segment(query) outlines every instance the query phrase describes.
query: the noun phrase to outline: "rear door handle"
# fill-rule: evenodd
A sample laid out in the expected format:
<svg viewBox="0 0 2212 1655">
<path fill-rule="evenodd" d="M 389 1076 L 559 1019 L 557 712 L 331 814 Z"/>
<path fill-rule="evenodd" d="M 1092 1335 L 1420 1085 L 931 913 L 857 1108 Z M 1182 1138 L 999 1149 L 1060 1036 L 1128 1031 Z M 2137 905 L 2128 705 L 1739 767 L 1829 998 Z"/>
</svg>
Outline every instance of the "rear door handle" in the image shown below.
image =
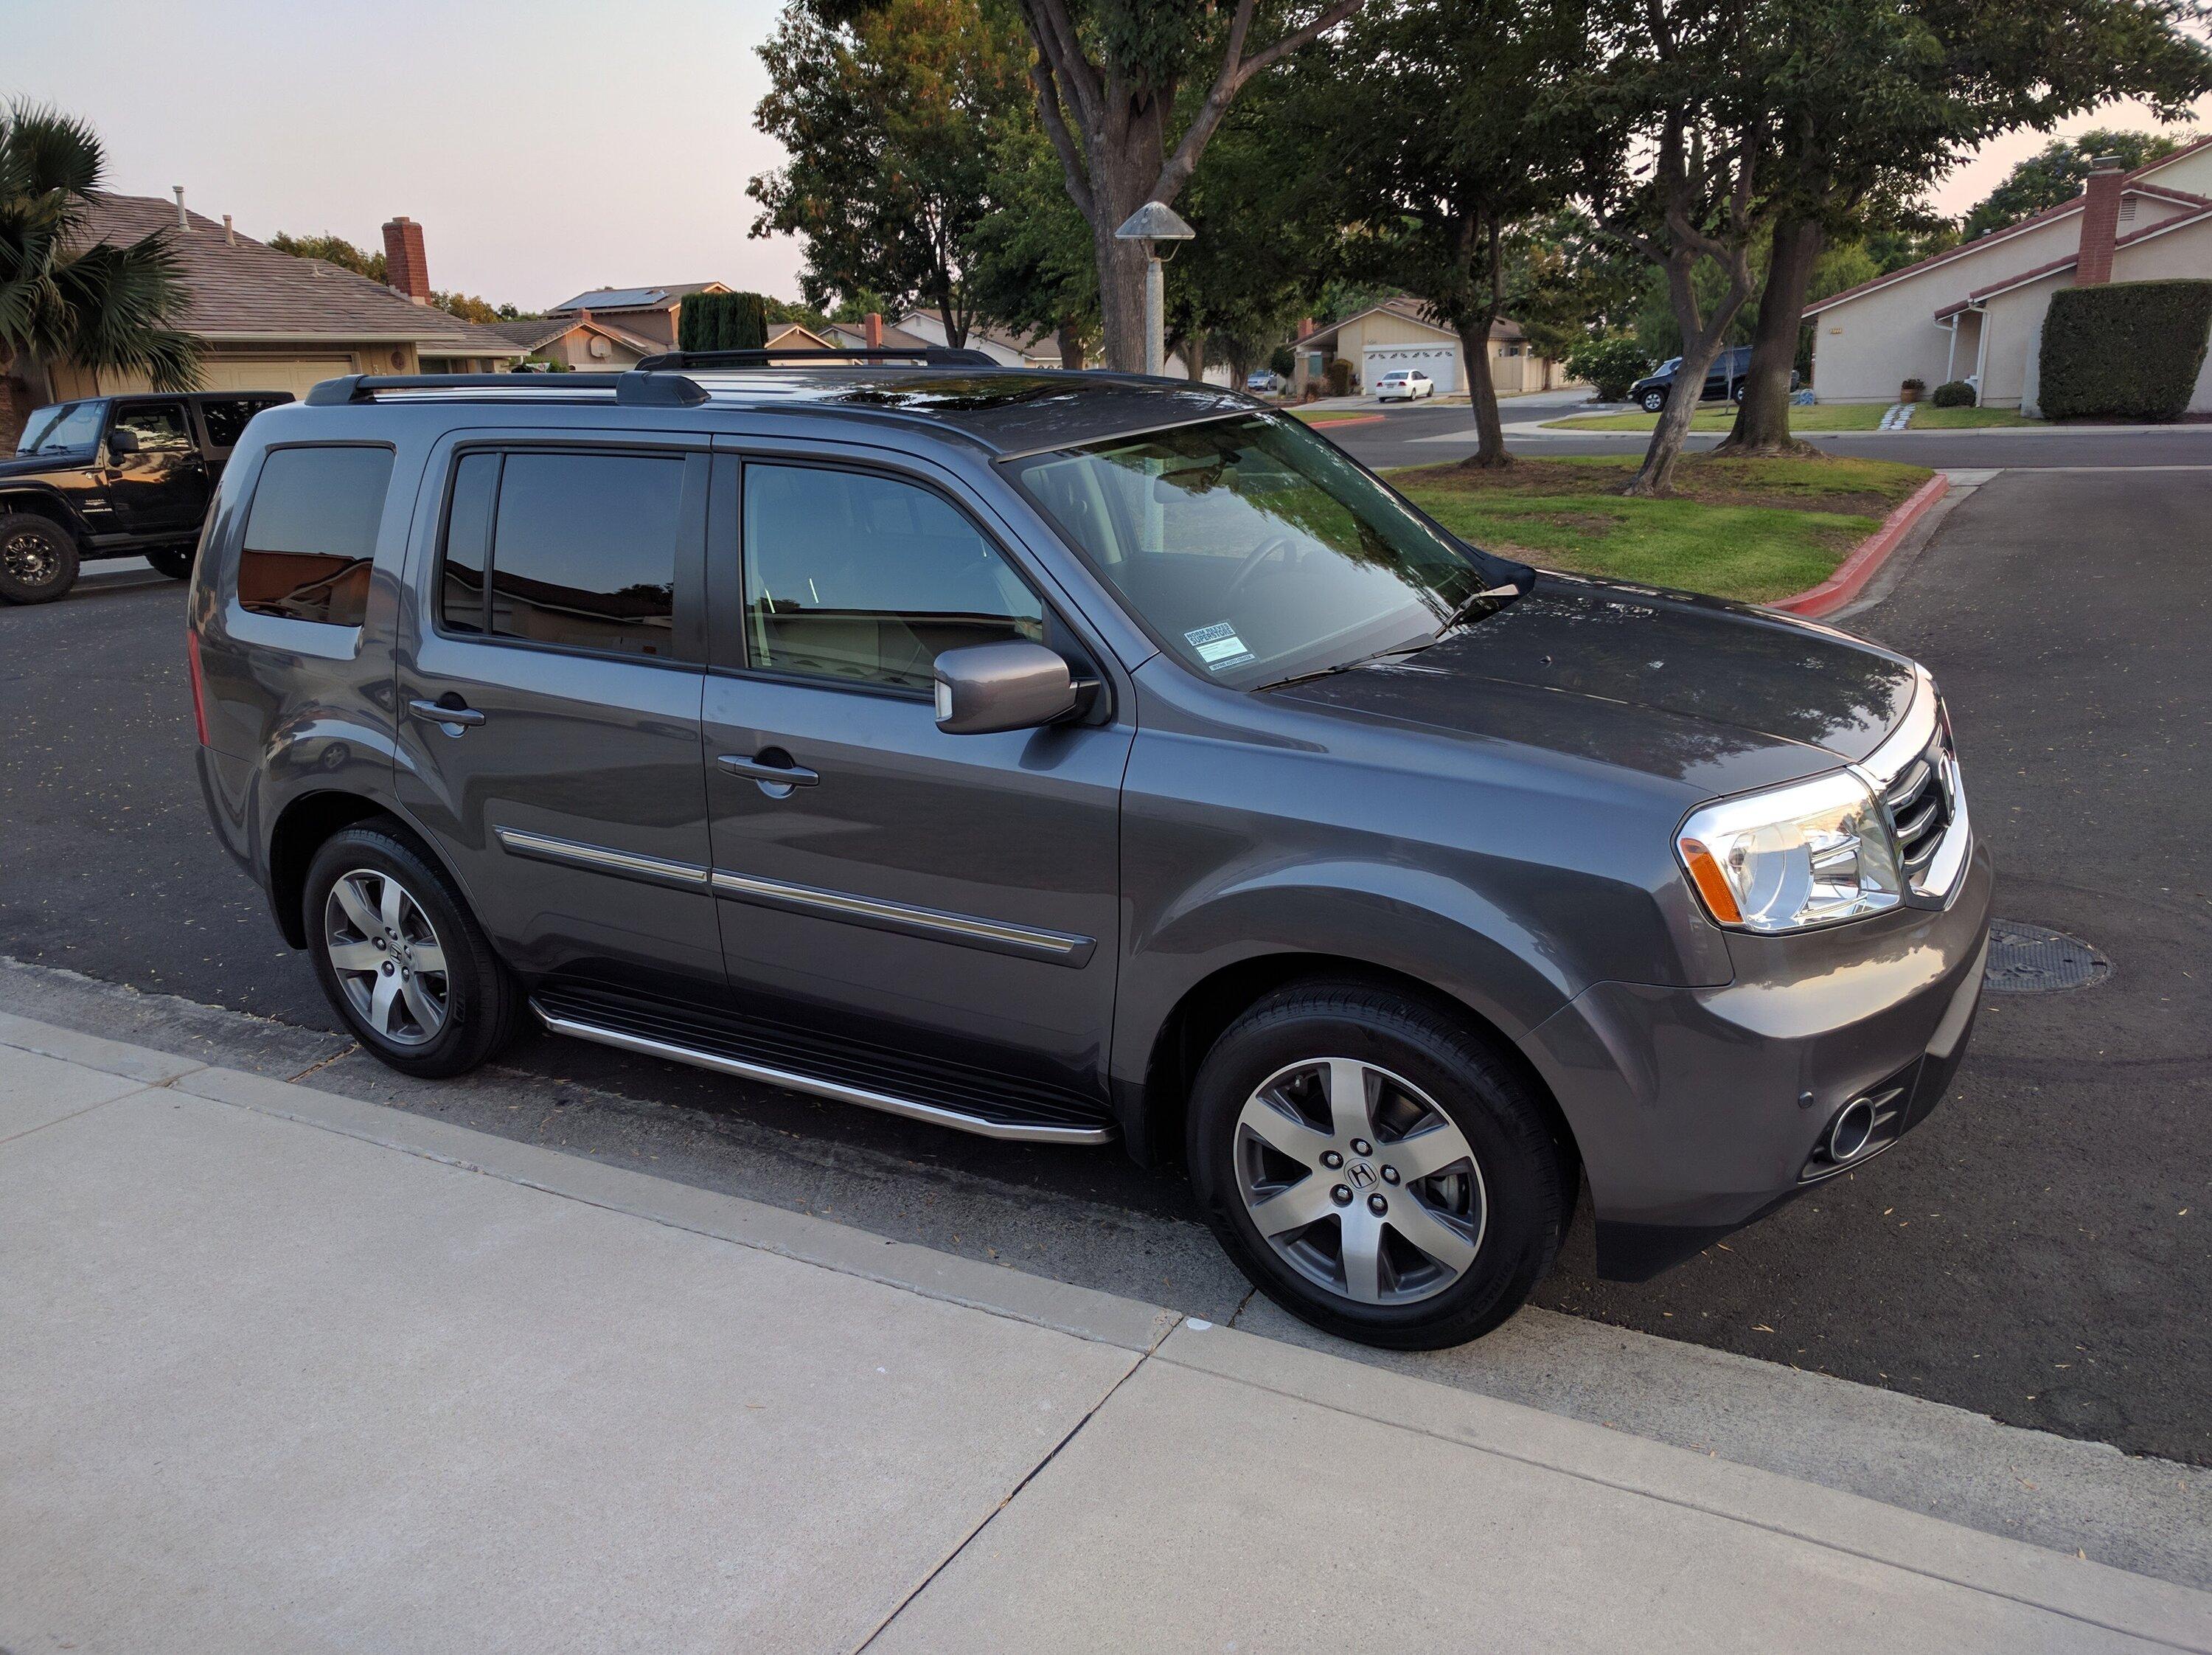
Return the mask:
<svg viewBox="0 0 2212 1655">
<path fill-rule="evenodd" d="M 434 700 L 415 699 L 408 703 L 410 714 L 418 719 L 443 726 L 463 727 L 480 726 L 486 721 L 486 714 L 461 705 L 446 705 Z"/>
<path fill-rule="evenodd" d="M 779 764 L 738 755 L 722 755 L 717 761 L 720 766 L 729 773 L 767 784 L 787 787 L 805 787 L 817 785 L 821 778 L 817 771 L 787 762 Z"/>
</svg>

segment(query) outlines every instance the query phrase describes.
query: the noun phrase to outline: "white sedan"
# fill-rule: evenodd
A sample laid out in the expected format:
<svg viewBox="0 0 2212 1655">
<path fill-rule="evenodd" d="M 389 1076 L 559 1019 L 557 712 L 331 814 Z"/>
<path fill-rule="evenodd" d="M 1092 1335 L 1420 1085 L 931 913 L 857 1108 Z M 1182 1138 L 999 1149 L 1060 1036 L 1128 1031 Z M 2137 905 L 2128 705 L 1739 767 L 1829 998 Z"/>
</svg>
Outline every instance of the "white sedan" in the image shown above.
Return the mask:
<svg viewBox="0 0 2212 1655">
<path fill-rule="evenodd" d="M 1376 391 L 1378 400 L 1413 400 L 1435 395 L 1435 384 L 1428 375 L 1418 369 L 1398 369 L 1386 372 L 1376 383 Z"/>
</svg>

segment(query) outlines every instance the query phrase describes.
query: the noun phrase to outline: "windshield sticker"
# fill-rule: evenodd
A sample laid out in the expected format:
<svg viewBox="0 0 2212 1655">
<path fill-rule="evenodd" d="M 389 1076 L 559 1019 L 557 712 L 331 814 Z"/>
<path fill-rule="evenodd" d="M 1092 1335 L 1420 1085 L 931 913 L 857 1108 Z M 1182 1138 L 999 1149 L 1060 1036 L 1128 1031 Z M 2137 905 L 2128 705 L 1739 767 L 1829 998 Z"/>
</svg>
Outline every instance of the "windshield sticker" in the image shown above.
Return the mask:
<svg viewBox="0 0 2212 1655">
<path fill-rule="evenodd" d="M 1249 661 L 1255 658 L 1242 641 L 1231 624 L 1225 622 L 1185 632 L 1185 636 L 1201 661 L 1211 670 L 1218 671 Z"/>
</svg>

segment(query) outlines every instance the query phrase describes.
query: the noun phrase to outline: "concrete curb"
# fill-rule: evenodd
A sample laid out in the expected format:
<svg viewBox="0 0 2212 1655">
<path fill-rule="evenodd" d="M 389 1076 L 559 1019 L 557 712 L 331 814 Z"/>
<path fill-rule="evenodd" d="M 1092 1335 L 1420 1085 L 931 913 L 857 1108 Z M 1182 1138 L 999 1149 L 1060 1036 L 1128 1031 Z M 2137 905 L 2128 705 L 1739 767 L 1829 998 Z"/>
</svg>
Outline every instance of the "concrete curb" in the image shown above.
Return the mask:
<svg viewBox="0 0 2212 1655">
<path fill-rule="evenodd" d="M 1827 580 L 1813 587 L 1774 602 L 1769 607 L 1810 619 L 1826 615 L 1847 605 L 1876 575 L 1917 522 L 1943 497 L 1950 484 L 1947 474 L 1939 472 L 1891 513 L 1877 530 L 1861 543 Z"/>
<path fill-rule="evenodd" d="M 48 1053 L 130 1078 L 161 1074 L 167 1092 L 236 1107 L 538 1190 L 1121 1348 L 1158 1360 L 1794 1539 L 2170 1647 L 2212 1652 L 2212 1595 L 1988 1534 L 1817 1485 L 1249 1334 L 1182 1320 L 1166 1308 L 881 1238 L 830 1221 L 507 1140 L 411 1113 L 224 1068 L 195 1066 L 12 1016 L 0 1025 L 0 1044 Z"/>
</svg>

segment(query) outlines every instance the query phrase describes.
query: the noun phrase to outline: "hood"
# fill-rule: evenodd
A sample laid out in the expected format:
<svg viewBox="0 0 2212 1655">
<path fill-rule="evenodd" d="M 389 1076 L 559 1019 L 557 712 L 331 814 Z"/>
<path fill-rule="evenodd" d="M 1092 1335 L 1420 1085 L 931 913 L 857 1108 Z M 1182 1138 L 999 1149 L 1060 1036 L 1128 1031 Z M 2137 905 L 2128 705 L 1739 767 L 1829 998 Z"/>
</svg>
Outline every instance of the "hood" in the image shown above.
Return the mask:
<svg viewBox="0 0 2212 1655">
<path fill-rule="evenodd" d="M 1916 670 L 1909 660 L 1832 630 L 1741 604 L 1545 572 L 1520 599 L 1410 655 L 1389 658 L 1278 689 L 1279 696 L 1459 733 L 1522 742 L 1688 782 L 1707 794 L 1741 791 L 1865 758 L 1903 718 L 1916 691 Z"/>
<path fill-rule="evenodd" d="M 0 480 L 58 472 L 80 470 L 96 456 L 96 447 L 88 447 L 38 456 L 0 457 Z"/>
</svg>

